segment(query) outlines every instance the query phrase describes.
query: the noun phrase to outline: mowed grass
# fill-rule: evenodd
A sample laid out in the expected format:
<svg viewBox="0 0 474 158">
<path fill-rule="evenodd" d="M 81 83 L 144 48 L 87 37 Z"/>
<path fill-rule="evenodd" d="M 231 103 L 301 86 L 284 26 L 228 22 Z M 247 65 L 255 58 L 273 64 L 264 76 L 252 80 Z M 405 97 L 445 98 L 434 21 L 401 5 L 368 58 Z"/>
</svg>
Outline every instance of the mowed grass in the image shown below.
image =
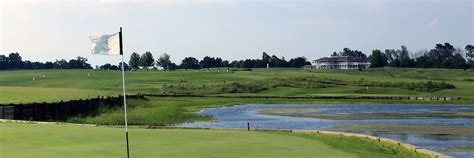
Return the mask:
<svg viewBox="0 0 474 158">
<path fill-rule="evenodd" d="M 57 102 L 70 100 L 77 99 L 81 99 L 94 98 L 98 96 L 115 96 L 115 94 L 107 91 L 97 90 L 84 89 L 68 88 L 53 88 L 31 87 L 14 87 L 0 86 L 0 103 L 28 103 L 32 101 L 37 102 Z"/>
<path fill-rule="evenodd" d="M 145 129 L 131 128 L 130 133 L 130 143 L 131 157 L 150 158 L 154 157 L 195 158 L 211 158 L 215 157 L 238 158 L 244 157 L 249 158 L 273 158 L 306 157 L 335 158 L 333 157 L 355 158 L 359 157 L 386 158 L 406 157 L 404 158 L 426 157 L 426 156 L 402 148 L 398 146 L 378 142 L 371 140 L 333 135 L 307 135 L 278 132 L 256 132 L 223 130 Z M 2 127 L 0 141 L 0 157 L 31 158 L 54 158 L 58 157 L 81 158 L 87 157 L 89 158 L 126 157 L 124 135 L 123 128 L 99 127 L 94 127 L 71 125 L 27 124 L 7 123 L 0 123 Z"/>
<path fill-rule="evenodd" d="M 474 70 L 422 69 L 369 69 L 361 71 L 355 70 L 315 70 L 293 69 L 253 69 L 253 71 L 242 71 L 228 72 L 223 69 L 202 70 L 156 71 L 126 72 L 127 91 L 129 94 L 146 93 L 158 94 L 163 92 L 161 88 L 165 85 L 171 85 L 184 84 L 180 81 L 186 81 L 186 84 L 199 85 L 212 85 L 236 82 L 256 84 L 277 79 L 285 79 L 299 77 L 330 79 L 340 80 L 344 82 L 349 82 L 361 80 L 379 82 L 407 82 L 414 83 L 430 81 L 451 83 L 455 85 L 456 89 L 449 89 L 433 92 L 424 92 L 391 87 L 370 87 L 368 91 L 365 86 L 346 86 L 342 85 L 333 87 L 307 88 L 303 87 L 273 87 L 254 93 L 242 93 L 220 94 L 218 95 L 260 95 L 283 96 L 403 96 L 455 96 L 474 101 Z M 115 96 L 121 94 L 121 71 L 89 70 L 17 70 L 15 71 L 0 71 L 0 103 L 19 103 L 51 101 L 66 99 L 84 99 L 91 96 L 104 95 L 111 95 Z M 65 89 L 71 89 L 71 92 L 61 92 Z M 30 95 L 45 95 L 40 97 Z"/>
</svg>

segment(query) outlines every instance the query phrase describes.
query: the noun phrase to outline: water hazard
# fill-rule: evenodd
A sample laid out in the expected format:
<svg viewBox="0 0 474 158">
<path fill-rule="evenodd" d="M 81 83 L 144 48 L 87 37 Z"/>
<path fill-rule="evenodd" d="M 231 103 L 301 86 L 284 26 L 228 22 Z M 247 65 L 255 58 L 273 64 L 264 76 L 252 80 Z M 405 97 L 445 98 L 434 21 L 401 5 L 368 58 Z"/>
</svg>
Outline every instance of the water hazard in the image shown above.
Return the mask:
<svg viewBox="0 0 474 158">
<path fill-rule="evenodd" d="M 309 109 L 313 108 L 316 109 L 305 113 L 326 114 L 374 113 L 386 112 L 403 113 L 418 113 L 438 111 L 474 111 L 474 106 L 464 105 L 445 105 L 391 104 L 363 105 L 346 105 L 342 104 L 334 105 L 312 105 L 290 104 L 250 104 L 206 109 L 197 113 L 207 115 L 217 118 L 214 122 L 203 122 L 187 123 L 180 125 L 187 127 L 222 128 L 246 128 L 246 123 L 250 121 L 252 128 L 281 129 L 292 129 L 313 130 L 340 125 L 358 124 L 362 123 L 367 124 L 392 124 L 415 125 L 429 125 L 452 126 L 469 126 L 474 127 L 474 119 L 470 118 L 458 118 L 426 117 L 407 118 L 397 119 L 369 119 L 347 120 L 335 120 L 311 118 L 280 116 L 258 114 L 259 111 L 271 109 L 279 109 L 286 108 L 291 109 L 300 108 Z M 396 140 L 412 144 L 460 158 L 469 157 L 474 157 L 474 152 L 458 151 L 447 150 L 449 146 L 467 146 L 474 147 L 474 137 L 457 136 L 449 135 L 413 134 L 415 133 L 398 134 L 382 132 L 376 132 L 361 131 L 357 132 Z"/>
</svg>

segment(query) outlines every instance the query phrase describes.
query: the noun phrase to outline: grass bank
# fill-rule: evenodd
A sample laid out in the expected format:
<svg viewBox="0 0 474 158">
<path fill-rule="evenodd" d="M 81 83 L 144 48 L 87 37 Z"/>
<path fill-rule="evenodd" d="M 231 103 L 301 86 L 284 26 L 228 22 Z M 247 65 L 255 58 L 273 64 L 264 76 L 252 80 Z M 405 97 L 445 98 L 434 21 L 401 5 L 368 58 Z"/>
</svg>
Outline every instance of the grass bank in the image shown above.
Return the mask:
<svg viewBox="0 0 474 158">
<path fill-rule="evenodd" d="M 132 128 L 130 132 L 131 157 L 177 157 L 198 158 L 219 157 L 238 158 L 242 157 L 253 158 L 268 158 L 307 157 L 317 156 L 323 158 L 343 157 L 348 158 L 366 157 L 381 158 L 396 158 L 400 157 L 411 158 L 422 158 L 427 156 L 407 150 L 397 146 L 364 139 L 339 136 L 321 135 L 308 135 L 273 132 L 256 132 L 221 130 L 146 129 L 140 129 Z M 125 157 L 125 143 L 123 139 L 123 129 L 119 128 L 66 125 L 1 123 L 2 127 L 0 141 L 0 156 L 22 158 L 30 157 L 43 158 L 68 157 L 72 158 L 95 157 L 105 158 L 110 157 Z"/>
<path fill-rule="evenodd" d="M 129 120 L 129 124 L 136 125 L 146 125 L 167 126 L 174 125 L 186 122 L 205 121 L 209 121 L 213 119 L 208 116 L 199 115 L 194 112 L 208 108 L 214 108 L 232 105 L 247 104 L 370 104 L 411 103 L 415 104 L 432 103 L 428 101 L 406 100 L 400 100 L 396 101 L 388 100 L 326 100 L 304 99 L 291 99 L 271 98 L 267 99 L 263 98 L 229 98 L 207 97 L 145 97 L 145 99 L 135 99 L 129 101 L 129 111 L 128 116 Z M 114 109 L 105 109 L 92 116 L 78 116 L 69 118 L 66 122 L 93 124 L 116 125 L 121 125 L 124 123 L 123 116 L 123 109 L 119 107 Z"/>
<path fill-rule="evenodd" d="M 352 124 L 348 125 L 342 125 L 326 128 L 322 130 L 338 131 L 359 132 L 383 132 L 399 134 L 421 134 L 442 135 L 462 136 L 467 137 L 474 137 L 474 127 L 468 126 L 447 126 L 425 125 L 406 125 L 384 124 Z"/>
</svg>

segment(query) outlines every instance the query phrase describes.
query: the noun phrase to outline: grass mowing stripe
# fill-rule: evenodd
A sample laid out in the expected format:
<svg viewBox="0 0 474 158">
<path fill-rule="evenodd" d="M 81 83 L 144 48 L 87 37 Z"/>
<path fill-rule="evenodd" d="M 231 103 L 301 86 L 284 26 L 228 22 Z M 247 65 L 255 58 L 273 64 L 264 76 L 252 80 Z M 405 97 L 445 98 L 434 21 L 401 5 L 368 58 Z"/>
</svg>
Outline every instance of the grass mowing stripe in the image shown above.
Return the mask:
<svg viewBox="0 0 474 158">
<path fill-rule="evenodd" d="M 143 129 L 131 128 L 130 133 L 131 153 L 132 157 L 185 157 L 194 158 L 223 157 L 236 158 L 240 157 L 257 158 L 313 157 L 316 155 L 322 158 L 345 157 L 343 158 L 372 157 L 378 158 L 403 157 L 414 158 L 422 156 L 410 151 L 401 150 L 382 144 L 354 138 L 346 138 L 322 135 L 301 135 L 288 133 L 233 131 L 226 130 L 154 129 Z M 123 128 L 94 127 L 67 125 L 35 124 L 1 123 L 2 128 L 0 140 L 0 156 L 21 158 L 26 157 L 44 158 L 67 157 L 73 158 L 80 157 L 125 157 L 125 143 L 123 139 Z"/>
</svg>

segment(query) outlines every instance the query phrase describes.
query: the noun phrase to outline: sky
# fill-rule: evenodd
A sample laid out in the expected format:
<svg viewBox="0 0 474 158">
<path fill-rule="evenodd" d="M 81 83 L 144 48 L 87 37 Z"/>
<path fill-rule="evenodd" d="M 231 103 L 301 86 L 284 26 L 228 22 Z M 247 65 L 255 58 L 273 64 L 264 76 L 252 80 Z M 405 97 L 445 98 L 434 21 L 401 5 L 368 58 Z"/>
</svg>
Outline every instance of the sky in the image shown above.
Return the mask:
<svg viewBox="0 0 474 158">
<path fill-rule="evenodd" d="M 70 59 L 79 56 L 86 57 L 93 66 L 108 63 L 116 64 L 121 61 L 119 56 L 92 55 L 89 36 L 116 33 L 123 26 L 124 55 L 127 61 L 132 52 L 142 53 L 149 51 L 157 58 L 164 53 L 170 54 L 172 61 L 179 64 L 184 57 L 192 56 L 201 59 L 205 56 L 214 56 L 229 60 L 260 58 L 263 52 L 288 59 L 303 56 L 311 60 L 330 55 L 333 51 L 340 51 L 345 47 L 360 50 L 369 55 L 373 49 L 396 49 L 403 45 L 413 52 L 433 48 L 435 44 L 448 42 L 456 47 L 463 48 L 468 44 L 474 44 L 474 0 L 314 0 L 310 1 L 296 0 L 222 0 L 218 1 L 206 0 L 193 0 L 189 1 L 179 0 L 132 0 L 122 1 L 110 0 L 94 1 L 90 0 L 58 1 L 45 0 L 29 1 L 20 1 L 0 0 L 0 54 L 8 54 L 12 52 L 19 52 L 25 60 L 38 61 L 54 61 L 58 59 Z"/>
</svg>

